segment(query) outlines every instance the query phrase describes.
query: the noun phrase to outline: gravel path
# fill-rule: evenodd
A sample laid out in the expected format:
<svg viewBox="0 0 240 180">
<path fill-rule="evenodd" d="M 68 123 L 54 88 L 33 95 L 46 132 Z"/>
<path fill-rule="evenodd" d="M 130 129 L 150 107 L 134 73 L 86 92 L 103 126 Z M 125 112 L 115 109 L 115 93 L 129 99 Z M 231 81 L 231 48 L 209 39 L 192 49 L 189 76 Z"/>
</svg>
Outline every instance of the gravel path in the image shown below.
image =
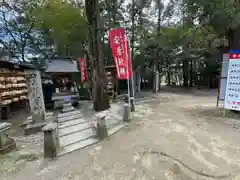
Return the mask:
<svg viewBox="0 0 240 180">
<path fill-rule="evenodd" d="M 35 180 L 153 180 L 206 180 L 211 179 L 240 180 L 240 149 L 239 132 L 240 122 L 236 119 L 237 115 L 230 117 L 222 117 L 222 109 L 216 109 L 216 100 L 215 93 L 205 92 L 197 91 L 199 92 L 178 93 L 162 92 L 152 99 L 143 100 L 137 102 L 137 111 L 134 115 L 134 120 L 126 127 L 107 139 L 97 144 L 53 160 L 46 160 L 40 159 L 28 162 L 21 166 L 17 172 L 6 175 L 5 180 L 24 180 L 28 179 Z"/>
</svg>

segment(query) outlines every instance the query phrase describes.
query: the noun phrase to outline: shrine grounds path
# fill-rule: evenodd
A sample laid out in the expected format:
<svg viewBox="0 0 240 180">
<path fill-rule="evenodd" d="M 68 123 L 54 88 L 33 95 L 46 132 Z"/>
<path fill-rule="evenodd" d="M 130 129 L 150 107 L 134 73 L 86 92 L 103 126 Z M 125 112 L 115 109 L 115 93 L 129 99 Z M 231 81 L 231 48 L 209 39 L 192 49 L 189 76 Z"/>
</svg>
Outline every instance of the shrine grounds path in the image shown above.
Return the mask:
<svg viewBox="0 0 240 180">
<path fill-rule="evenodd" d="M 133 121 L 127 126 L 109 138 L 97 144 L 53 160 L 44 160 L 41 158 L 23 163 L 13 173 L 6 173 L 4 179 L 9 180 L 211 180 L 215 179 L 232 180 L 240 180 L 240 119 L 238 114 L 226 113 L 226 117 L 222 117 L 224 111 L 220 108 L 216 108 L 216 91 L 185 91 L 181 92 L 178 88 L 173 90 L 162 91 L 156 95 L 146 95 L 145 99 L 137 102 L 137 111 L 134 115 Z"/>
</svg>

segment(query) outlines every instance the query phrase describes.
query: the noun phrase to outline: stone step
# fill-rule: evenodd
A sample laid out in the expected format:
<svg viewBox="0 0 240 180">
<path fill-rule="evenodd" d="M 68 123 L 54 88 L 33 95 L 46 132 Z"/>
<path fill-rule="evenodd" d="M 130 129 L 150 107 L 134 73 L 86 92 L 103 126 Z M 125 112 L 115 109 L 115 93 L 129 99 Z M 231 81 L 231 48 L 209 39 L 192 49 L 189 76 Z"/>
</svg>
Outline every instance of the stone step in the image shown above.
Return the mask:
<svg viewBox="0 0 240 180">
<path fill-rule="evenodd" d="M 96 143 L 101 142 L 97 139 L 93 137 L 95 136 L 93 135 L 88 138 L 83 139 L 79 138 L 81 139 L 78 141 L 72 142 L 74 141 L 69 142 L 67 145 L 63 146 L 61 152 L 57 155 L 60 156 L 61 156 L 75 151 L 88 146 Z M 126 123 L 121 123 L 123 124 L 119 124 L 112 127 L 108 130 L 108 136 L 110 136 L 112 135 L 121 129 L 128 124 Z M 74 137 L 72 135 L 71 138 L 73 138 L 80 137 L 81 136 L 77 133 L 75 133 Z M 86 131 L 84 130 L 86 134 L 90 135 L 91 133 L 91 131 Z M 67 141 L 68 140 L 67 138 L 63 141 Z M 79 135 L 76 135 L 77 134 Z"/>
<path fill-rule="evenodd" d="M 0 121 L 0 133 L 4 132 L 10 129 L 12 125 L 11 123 L 3 122 L 1 123 Z"/>
<path fill-rule="evenodd" d="M 89 139 L 82 140 L 77 142 L 64 147 L 60 153 L 59 152 L 58 156 L 61 156 L 72 152 L 88 146 L 99 142 L 99 140 L 95 138 L 87 138 Z M 122 128 L 128 124 L 121 124 L 119 125 L 118 125 L 110 129 L 109 130 L 108 134 L 109 136 L 112 135 L 118 131 Z"/>
<path fill-rule="evenodd" d="M 95 136 L 95 134 L 92 128 L 90 128 L 80 131 L 75 132 L 65 136 L 59 137 L 59 141 L 60 147 L 64 147 L 75 143 L 89 138 L 93 136 Z"/>
<path fill-rule="evenodd" d="M 63 113 L 65 113 L 75 111 L 75 108 L 74 107 L 70 107 L 68 108 L 64 108 L 60 111 Z"/>
<path fill-rule="evenodd" d="M 63 128 L 59 129 L 59 137 L 65 136 L 70 134 L 75 133 L 79 131 L 85 130 L 86 129 L 91 128 L 90 124 L 87 122 L 83 123 L 77 124 L 74 126 L 70 126 Z"/>
<path fill-rule="evenodd" d="M 58 126 L 59 129 L 66 128 L 68 127 L 77 125 L 83 123 L 87 122 L 89 121 L 83 118 L 80 118 L 72 120 L 59 123 Z"/>
<path fill-rule="evenodd" d="M 58 118 L 64 117 L 72 115 L 81 114 L 81 112 L 79 111 L 72 111 L 70 112 L 58 114 Z"/>
<path fill-rule="evenodd" d="M 100 141 L 99 140 L 94 138 L 91 138 L 87 139 L 74 143 L 64 147 L 62 150 L 58 155 L 59 156 L 61 156 L 72 152 L 88 146 L 96 143 Z"/>
<path fill-rule="evenodd" d="M 55 115 L 54 114 L 53 112 L 46 112 L 46 118 L 49 119 L 47 118 L 51 118 Z M 28 120 L 32 120 L 32 116 L 29 116 L 25 119 Z"/>
<path fill-rule="evenodd" d="M 82 118 L 83 117 L 82 114 L 74 114 L 76 115 L 71 115 L 64 117 L 58 118 L 58 122 L 60 123 L 61 122 L 74 120 L 78 118 Z"/>
</svg>

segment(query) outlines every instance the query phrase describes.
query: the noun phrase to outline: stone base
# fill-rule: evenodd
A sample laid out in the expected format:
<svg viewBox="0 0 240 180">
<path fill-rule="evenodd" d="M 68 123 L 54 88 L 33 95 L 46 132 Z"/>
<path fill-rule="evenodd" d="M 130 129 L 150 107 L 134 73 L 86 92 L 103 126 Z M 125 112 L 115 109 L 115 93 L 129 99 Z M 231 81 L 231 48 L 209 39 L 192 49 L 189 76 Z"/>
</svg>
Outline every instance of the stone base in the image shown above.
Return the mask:
<svg viewBox="0 0 240 180">
<path fill-rule="evenodd" d="M 97 139 L 102 140 L 104 139 L 108 136 L 108 132 L 105 120 L 106 114 L 101 112 L 102 113 L 98 113 L 97 116 L 97 121 L 94 122 L 93 125 L 94 132 L 96 132 L 96 135 Z"/>
<path fill-rule="evenodd" d="M 123 122 L 130 122 L 132 118 L 131 115 L 131 109 L 129 105 L 130 104 L 124 104 L 123 115 Z"/>
<path fill-rule="evenodd" d="M 25 128 L 27 125 L 32 124 L 33 124 L 33 120 L 31 119 L 26 119 L 23 123 L 19 125 L 21 128 Z"/>
<path fill-rule="evenodd" d="M 36 111 L 32 113 L 32 119 L 34 123 L 37 122 L 44 122 L 46 119 L 46 115 L 45 111 Z"/>
<path fill-rule="evenodd" d="M 71 103 L 67 103 L 63 104 L 63 109 L 60 111 L 64 113 L 66 112 L 70 112 L 75 110 L 75 109 L 72 105 Z"/>
<path fill-rule="evenodd" d="M 69 108 L 63 109 L 60 111 L 63 113 L 74 111 L 76 109 L 73 107 Z"/>
<path fill-rule="evenodd" d="M 106 138 L 107 136 L 108 138 L 108 132 L 107 128 L 105 124 L 103 125 L 98 124 L 97 127 L 96 131 L 97 133 L 97 138 L 100 140 L 102 140 Z"/>
<path fill-rule="evenodd" d="M 28 124 L 24 129 L 24 134 L 27 135 L 34 134 L 40 132 L 42 132 L 42 128 L 48 123 L 44 122 L 46 123 L 40 123 L 32 124 Z"/>
<path fill-rule="evenodd" d="M 57 123 L 51 123 L 47 125 L 42 129 L 44 133 L 44 157 L 47 158 L 52 158 L 56 157 L 59 150 L 59 145 L 57 133 Z"/>
<path fill-rule="evenodd" d="M 0 155 L 2 155 L 12 151 L 16 149 L 16 141 L 15 143 L 14 139 L 10 138 L 8 138 L 8 142 L 6 146 L 1 149 L 0 150 Z"/>
<path fill-rule="evenodd" d="M 7 131 L 10 129 L 11 125 L 10 123 L 0 123 L 0 149 L 4 149 L 5 147 L 11 143 L 7 134 Z"/>
</svg>

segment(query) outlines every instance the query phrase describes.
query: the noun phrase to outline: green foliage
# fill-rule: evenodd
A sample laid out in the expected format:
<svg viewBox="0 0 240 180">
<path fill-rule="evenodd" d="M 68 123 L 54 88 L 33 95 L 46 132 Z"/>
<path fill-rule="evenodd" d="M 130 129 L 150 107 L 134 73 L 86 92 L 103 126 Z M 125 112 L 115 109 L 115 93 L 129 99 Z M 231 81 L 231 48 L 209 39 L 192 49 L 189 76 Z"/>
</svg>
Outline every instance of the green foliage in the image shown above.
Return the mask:
<svg viewBox="0 0 240 180">
<path fill-rule="evenodd" d="M 12 2 L 7 1 L 3 1 L 0 8 L 0 38 L 1 36 L 0 44 L 2 44 L 8 50 L 10 54 L 8 54 L 16 57 L 16 58 L 20 60 L 25 61 L 25 54 L 27 50 L 28 44 L 29 46 L 29 41 L 33 28 L 35 21 L 34 17 L 32 15 L 33 10 L 34 12 L 35 3 L 37 2 L 33 1 L 28 1 L 26 0 L 20 1 L 17 0 Z"/>
<path fill-rule="evenodd" d="M 197 0 L 199 1 L 193 0 L 186 0 L 186 4 L 188 9 L 190 13 L 194 13 L 199 19 L 200 23 L 210 23 L 217 32 L 222 32 L 229 28 L 236 28 L 240 22 L 240 5 L 239 1 L 227 0 L 210 0 L 212 1 L 206 0 Z"/>
<path fill-rule="evenodd" d="M 59 0 L 51 0 L 43 6 L 36 9 L 35 14 L 37 20 L 35 28 L 40 32 L 44 40 L 44 44 L 48 44 L 51 46 L 56 46 L 56 50 L 58 54 L 63 55 L 70 55 L 75 56 L 80 55 L 81 48 L 81 44 L 86 43 L 87 39 L 87 25 L 85 17 L 82 10 L 75 7 L 65 1 Z"/>
<path fill-rule="evenodd" d="M 163 1 L 158 0 L 152 1 L 152 6 L 148 5 L 150 1 L 145 1 L 144 6 L 136 6 L 133 10 L 131 1 L 121 0 L 108 0 L 104 1 L 100 1 L 100 35 L 103 42 L 103 47 L 105 64 L 113 64 L 114 62 L 108 40 L 108 33 L 110 29 L 121 26 L 125 28 L 129 39 L 134 33 L 134 68 L 146 64 L 150 65 L 153 61 L 158 60 L 161 65 L 169 66 L 172 64 L 181 64 L 187 60 L 193 60 L 197 64 L 208 64 L 214 62 L 219 56 L 218 46 L 226 45 L 226 39 L 231 40 L 229 32 L 234 33 L 240 25 L 240 5 L 239 1 L 227 0 L 169 0 L 169 2 L 164 8 Z M 83 46 L 88 48 L 89 36 L 88 23 L 86 17 L 84 4 L 79 1 L 50 0 L 43 3 L 39 0 L 17 0 L 10 4 L 3 1 L 0 11 L 0 43 L 1 51 L 0 55 L 5 56 L 16 56 L 20 59 L 24 60 L 27 53 L 30 52 L 44 57 L 52 54 L 67 55 L 78 57 L 84 55 Z M 134 16 L 134 29 L 130 28 L 132 27 L 131 17 Z M 8 17 L 10 12 L 11 18 Z M 4 37 L 8 37 L 7 41 Z"/>
<path fill-rule="evenodd" d="M 239 33 L 240 23 L 240 3 L 239 1 L 229 0 L 210 0 L 212 1 L 206 0 L 185 0 L 184 3 L 185 10 L 193 17 L 195 21 L 197 21 L 203 26 L 207 27 L 208 32 L 212 31 L 211 30 L 217 34 L 222 36 L 222 37 L 226 36 L 227 37 L 230 48 L 240 48 L 240 42 L 239 37 L 237 37 Z"/>
<path fill-rule="evenodd" d="M 27 0 L 21 1 L 16 1 L 3 4 L 0 9 L 0 35 L 1 39 L 0 44 L 7 49 L 15 56 L 20 60 L 25 60 L 27 54 L 31 53 L 44 56 L 51 55 L 56 53 L 60 55 L 70 55 L 76 57 L 82 55 L 82 44 L 87 43 L 87 24 L 85 19 L 83 7 L 78 4 L 73 5 L 72 3 L 61 0 L 52 0 L 43 2 L 39 0 L 31 1 Z"/>
</svg>

